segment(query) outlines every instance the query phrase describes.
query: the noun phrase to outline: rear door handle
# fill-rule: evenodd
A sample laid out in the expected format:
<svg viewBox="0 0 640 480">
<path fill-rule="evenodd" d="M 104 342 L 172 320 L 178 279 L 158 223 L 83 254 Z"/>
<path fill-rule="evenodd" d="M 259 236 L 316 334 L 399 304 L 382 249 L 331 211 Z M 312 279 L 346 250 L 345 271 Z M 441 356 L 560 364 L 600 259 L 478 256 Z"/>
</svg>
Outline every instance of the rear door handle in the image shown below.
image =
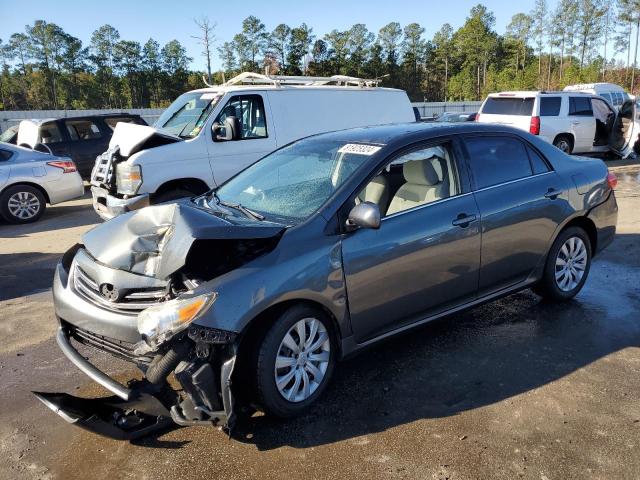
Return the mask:
<svg viewBox="0 0 640 480">
<path fill-rule="evenodd" d="M 458 226 L 462 228 L 466 228 L 470 223 L 475 222 L 477 218 L 475 214 L 470 215 L 464 214 L 459 214 L 457 218 L 452 221 L 452 225 L 454 226 Z"/>
<path fill-rule="evenodd" d="M 544 196 L 549 199 L 554 200 L 562 193 L 562 191 L 554 189 L 555 188 L 549 188 L 547 192 Z"/>
</svg>

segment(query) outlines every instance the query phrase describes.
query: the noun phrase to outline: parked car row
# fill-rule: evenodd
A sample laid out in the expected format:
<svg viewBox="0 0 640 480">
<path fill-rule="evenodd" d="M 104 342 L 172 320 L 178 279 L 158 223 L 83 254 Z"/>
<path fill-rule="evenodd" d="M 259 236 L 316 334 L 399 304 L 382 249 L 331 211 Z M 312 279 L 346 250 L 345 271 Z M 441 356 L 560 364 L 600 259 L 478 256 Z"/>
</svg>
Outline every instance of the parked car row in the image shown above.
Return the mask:
<svg viewBox="0 0 640 480">
<path fill-rule="evenodd" d="M 68 251 L 56 268 L 53 293 L 59 325 L 57 341 L 65 355 L 83 372 L 114 394 L 110 398 L 85 399 L 62 393 L 35 393 L 46 406 L 72 424 L 117 439 L 133 439 L 170 425 L 219 425 L 231 429 L 240 412 L 258 408 L 274 416 L 291 417 L 313 408 L 342 358 L 398 333 L 531 286 L 548 300 L 561 301 L 575 297 L 587 280 L 592 259 L 613 240 L 616 228 L 615 180 L 601 160 L 571 157 L 538 137 L 507 126 L 476 123 L 410 123 L 332 131 L 298 140 L 271 153 L 208 193 L 119 215 L 83 235 L 82 242 Z M 131 362 L 142 370 L 144 379 L 122 383 L 97 368 L 77 350 L 82 343 Z M 202 137 L 213 134 L 234 139 L 234 134 L 203 122 Z M 225 121 L 223 129 L 233 128 L 241 120 Z M 249 112 L 242 123 L 263 117 Z M 279 108 L 265 95 L 272 110 Z M 199 123 L 185 123 L 192 130 Z M 166 381 L 173 374 L 177 383 Z"/>
</svg>

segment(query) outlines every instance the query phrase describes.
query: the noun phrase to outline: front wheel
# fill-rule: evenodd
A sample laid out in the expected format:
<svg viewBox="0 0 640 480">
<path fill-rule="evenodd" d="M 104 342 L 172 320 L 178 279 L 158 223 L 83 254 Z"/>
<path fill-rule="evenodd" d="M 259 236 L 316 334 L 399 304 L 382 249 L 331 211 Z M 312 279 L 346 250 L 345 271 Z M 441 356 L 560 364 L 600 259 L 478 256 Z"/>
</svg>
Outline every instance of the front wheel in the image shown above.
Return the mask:
<svg viewBox="0 0 640 480">
<path fill-rule="evenodd" d="M 325 314 L 311 307 L 301 305 L 290 308 L 281 315 L 266 334 L 259 349 L 256 370 L 257 399 L 267 413 L 284 418 L 292 417 L 303 413 L 321 394 L 326 387 L 333 370 L 336 357 L 335 341 L 331 329 L 330 321 Z"/>
<path fill-rule="evenodd" d="M 538 285 L 534 288 L 535 292 L 546 298 L 557 301 L 563 301 L 573 298 L 582 288 L 587 278 L 591 263 L 591 244 L 588 236 L 583 229 L 576 227 L 570 227 L 563 231 L 554 242 L 548 256 L 545 267 L 543 277 Z"/>
</svg>

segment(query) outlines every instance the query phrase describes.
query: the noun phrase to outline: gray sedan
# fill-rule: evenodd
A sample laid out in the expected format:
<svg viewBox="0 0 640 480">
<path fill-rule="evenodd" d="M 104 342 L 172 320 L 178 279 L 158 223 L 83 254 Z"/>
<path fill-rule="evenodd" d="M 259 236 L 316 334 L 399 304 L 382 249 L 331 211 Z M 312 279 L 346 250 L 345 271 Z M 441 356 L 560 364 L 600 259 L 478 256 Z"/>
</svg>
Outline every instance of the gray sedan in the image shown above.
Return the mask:
<svg viewBox="0 0 640 480">
<path fill-rule="evenodd" d="M 209 194 L 179 202 L 150 207 L 118 217 L 85 234 L 83 242 L 67 252 L 56 270 L 53 290 L 56 313 L 61 324 L 56 338 L 63 352 L 78 368 L 112 392 L 114 397 L 88 400 L 61 393 L 36 393 L 41 401 L 69 422 L 114 438 L 131 439 L 175 422 L 180 425 L 219 424 L 231 428 L 237 415 L 255 405 L 272 415 L 290 417 L 309 409 L 325 389 L 339 360 L 383 339 L 431 321 L 529 287 L 551 301 L 565 301 L 579 293 L 587 279 L 592 258 L 612 242 L 616 229 L 615 178 L 600 159 L 573 158 L 528 133 L 502 126 L 463 123 L 457 124 L 409 124 L 356 129 L 313 136 L 275 151 Z M 79 342 L 131 361 L 144 371 L 144 379 L 123 385 L 98 369 L 75 349 Z M 173 371 L 182 389 L 173 391 L 166 379 Z"/>
<path fill-rule="evenodd" d="M 36 221 L 44 214 L 47 203 L 54 204 L 66 201 L 84 195 L 84 185 L 74 163 L 69 158 L 61 157 L 5 143 L 0 143 L 0 216 L 9 223 L 28 223 Z"/>
</svg>

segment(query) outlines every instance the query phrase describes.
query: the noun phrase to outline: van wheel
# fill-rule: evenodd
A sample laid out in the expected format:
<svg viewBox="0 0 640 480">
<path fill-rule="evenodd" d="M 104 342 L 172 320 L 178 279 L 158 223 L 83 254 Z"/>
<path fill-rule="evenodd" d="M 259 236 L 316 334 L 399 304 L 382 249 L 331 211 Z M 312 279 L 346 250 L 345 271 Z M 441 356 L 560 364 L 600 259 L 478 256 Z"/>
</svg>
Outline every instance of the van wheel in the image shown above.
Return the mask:
<svg viewBox="0 0 640 480">
<path fill-rule="evenodd" d="M 304 304 L 287 309 L 274 323 L 262 341 L 257 358 L 256 381 L 258 400 L 266 413 L 283 418 L 287 418 L 299 415 L 309 408 L 317 399 L 327 386 L 334 367 L 337 350 L 330 321 L 325 314 Z"/>
<path fill-rule="evenodd" d="M 177 189 L 173 190 L 170 190 L 159 194 L 154 197 L 154 204 L 158 204 L 172 201 L 187 197 L 191 197 L 195 194 L 189 190 L 183 189 Z"/>
<path fill-rule="evenodd" d="M 0 197 L 0 214 L 7 222 L 15 224 L 23 224 L 37 221 L 44 213 L 46 208 L 46 200 L 41 191 L 34 187 L 27 185 L 18 185 L 7 188 Z"/>
<path fill-rule="evenodd" d="M 542 280 L 532 289 L 538 294 L 548 299 L 556 301 L 564 301 L 573 298 L 582 288 L 587 279 L 591 263 L 591 245 L 587 233 L 579 227 L 570 227 L 560 233 L 553 244 L 547 258 Z"/>
<path fill-rule="evenodd" d="M 552 144 L 562 151 L 567 154 L 571 154 L 573 149 L 573 142 L 570 136 L 566 135 L 558 135 Z"/>
</svg>

